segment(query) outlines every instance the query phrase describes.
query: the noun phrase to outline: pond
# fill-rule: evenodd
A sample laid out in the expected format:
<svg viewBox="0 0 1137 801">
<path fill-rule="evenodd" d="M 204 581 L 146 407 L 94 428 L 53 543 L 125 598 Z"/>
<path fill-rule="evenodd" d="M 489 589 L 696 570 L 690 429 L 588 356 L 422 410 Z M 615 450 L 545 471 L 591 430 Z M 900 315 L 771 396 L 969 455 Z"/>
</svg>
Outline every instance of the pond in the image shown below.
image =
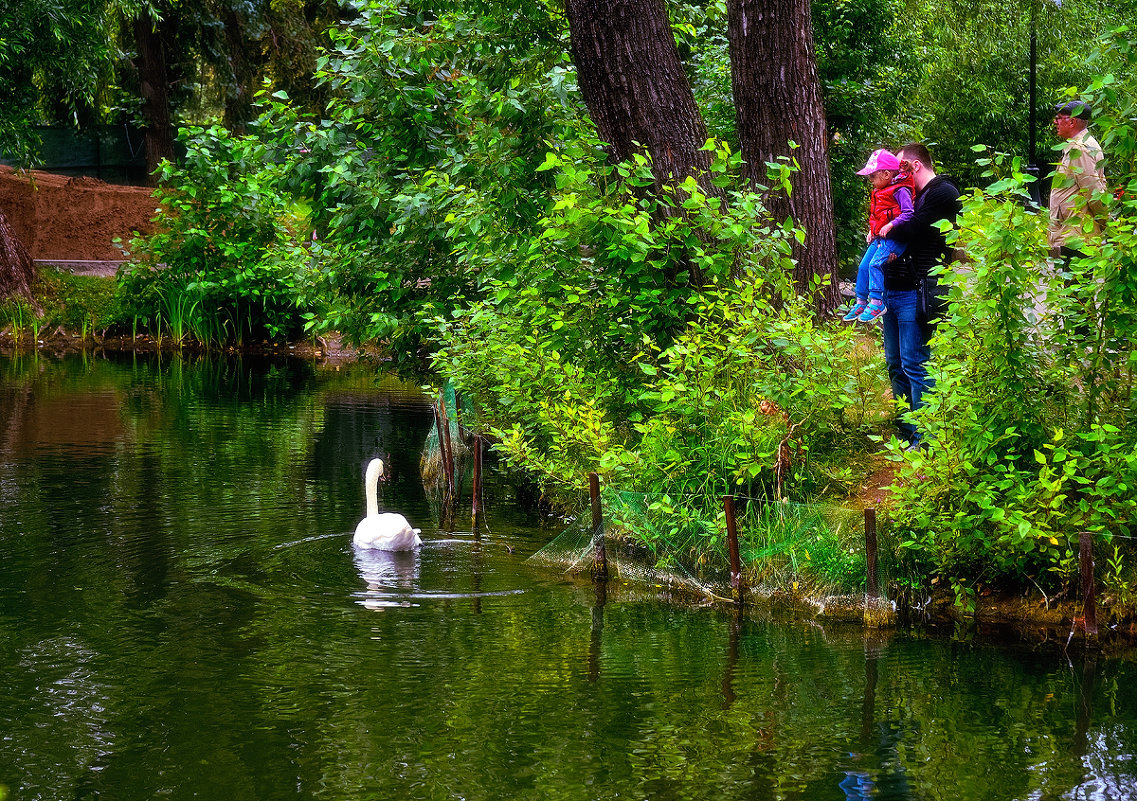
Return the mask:
<svg viewBox="0 0 1137 801">
<path fill-rule="evenodd" d="M 1065 653 L 1061 643 L 991 641 L 964 629 L 942 635 L 905 630 L 867 635 L 862 629 L 745 618 L 716 607 L 680 608 L 618 583 L 605 594 L 527 559 L 560 531 L 526 511 L 509 482 L 490 464 L 486 492 L 487 531 L 475 540 L 460 515 L 447 531 L 420 477 L 419 460 L 434 418 L 422 392 L 363 365 L 318 368 L 303 362 L 70 357 L 0 357 L 0 796 L 17 799 L 804 799 L 1137 799 L 1137 669 L 1132 661 Z M 362 476 L 369 457 L 388 453 L 392 471 L 381 498 L 423 528 L 421 552 L 391 556 L 354 554 L 350 540 L 364 503 Z"/>
</svg>

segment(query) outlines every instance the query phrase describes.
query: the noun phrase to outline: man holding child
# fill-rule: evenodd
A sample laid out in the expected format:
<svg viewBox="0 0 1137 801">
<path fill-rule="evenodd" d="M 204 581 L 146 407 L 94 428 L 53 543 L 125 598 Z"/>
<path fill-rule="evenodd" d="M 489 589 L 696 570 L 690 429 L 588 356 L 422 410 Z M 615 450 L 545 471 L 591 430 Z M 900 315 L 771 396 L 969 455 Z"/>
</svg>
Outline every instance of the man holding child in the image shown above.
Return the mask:
<svg viewBox="0 0 1137 801">
<path fill-rule="evenodd" d="M 884 284 L 888 310 L 881 316 L 885 359 L 894 396 L 906 400 L 911 411 L 921 408 L 923 395 L 933 387 L 934 381 L 926 368 L 930 353 L 929 342 L 942 306 L 942 297 L 936 277 L 930 274 L 934 266 L 951 263 L 951 251 L 937 225 L 942 220 L 954 221 L 961 209 L 960 191 L 952 180 L 936 174 L 928 148 L 916 142 L 904 146 L 897 155 L 901 170 L 911 175 L 916 189 L 911 217 L 892 226 L 889 237 L 907 246 L 905 253 L 884 266 Z M 920 433 L 911 421 L 901 418 L 897 424 L 912 448 L 922 446 Z"/>
</svg>

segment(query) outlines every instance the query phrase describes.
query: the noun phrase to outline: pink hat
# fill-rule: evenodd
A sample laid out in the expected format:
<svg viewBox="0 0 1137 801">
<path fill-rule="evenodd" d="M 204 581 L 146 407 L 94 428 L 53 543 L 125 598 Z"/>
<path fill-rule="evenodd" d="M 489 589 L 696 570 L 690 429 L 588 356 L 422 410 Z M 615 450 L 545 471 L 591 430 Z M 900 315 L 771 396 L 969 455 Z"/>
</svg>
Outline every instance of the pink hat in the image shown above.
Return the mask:
<svg viewBox="0 0 1137 801">
<path fill-rule="evenodd" d="M 884 149 L 878 149 L 871 154 L 864 167 L 856 173 L 857 175 L 866 176 L 879 170 L 899 170 L 900 166 L 899 159 L 889 151 Z"/>
</svg>

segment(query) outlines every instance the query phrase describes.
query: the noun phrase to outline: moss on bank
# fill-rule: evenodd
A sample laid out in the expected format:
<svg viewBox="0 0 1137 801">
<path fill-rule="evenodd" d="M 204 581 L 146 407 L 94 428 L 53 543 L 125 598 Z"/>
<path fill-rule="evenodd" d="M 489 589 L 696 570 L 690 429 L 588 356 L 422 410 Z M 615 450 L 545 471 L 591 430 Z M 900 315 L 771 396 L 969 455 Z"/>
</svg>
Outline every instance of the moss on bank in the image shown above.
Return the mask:
<svg viewBox="0 0 1137 801">
<path fill-rule="evenodd" d="M 130 326 L 114 280 L 110 278 L 77 275 L 53 268 L 41 268 L 32 288 L 36 303 L 40 308 L 38 314 L 33 305 L 22 299 L 10 298 L 0 302 L 0 330 L 15 344 L 28 344 L 44 337 L 56 337 L 63 335 L 81 339 Z"/>
</svg>

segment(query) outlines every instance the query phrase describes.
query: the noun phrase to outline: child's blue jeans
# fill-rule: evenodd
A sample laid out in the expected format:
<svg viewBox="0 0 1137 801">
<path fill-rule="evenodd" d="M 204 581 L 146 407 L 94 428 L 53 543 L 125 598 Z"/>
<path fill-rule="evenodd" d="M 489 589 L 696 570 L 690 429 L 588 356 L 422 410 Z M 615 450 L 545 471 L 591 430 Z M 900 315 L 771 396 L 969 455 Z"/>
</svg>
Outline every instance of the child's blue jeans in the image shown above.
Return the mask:
<svg viewBox="0 0 1137 801">
<path fill-rule="evenodd" d="M 858 299 L 870 298 L 883 299 L 883 266 L 892 254 L 899 256 L 906 250 L 906 245 L 896 241 L 880 237 L 876 237 L 868 246 L 859 265 L 855 289 L 855 294 Z"/>
</svg>

